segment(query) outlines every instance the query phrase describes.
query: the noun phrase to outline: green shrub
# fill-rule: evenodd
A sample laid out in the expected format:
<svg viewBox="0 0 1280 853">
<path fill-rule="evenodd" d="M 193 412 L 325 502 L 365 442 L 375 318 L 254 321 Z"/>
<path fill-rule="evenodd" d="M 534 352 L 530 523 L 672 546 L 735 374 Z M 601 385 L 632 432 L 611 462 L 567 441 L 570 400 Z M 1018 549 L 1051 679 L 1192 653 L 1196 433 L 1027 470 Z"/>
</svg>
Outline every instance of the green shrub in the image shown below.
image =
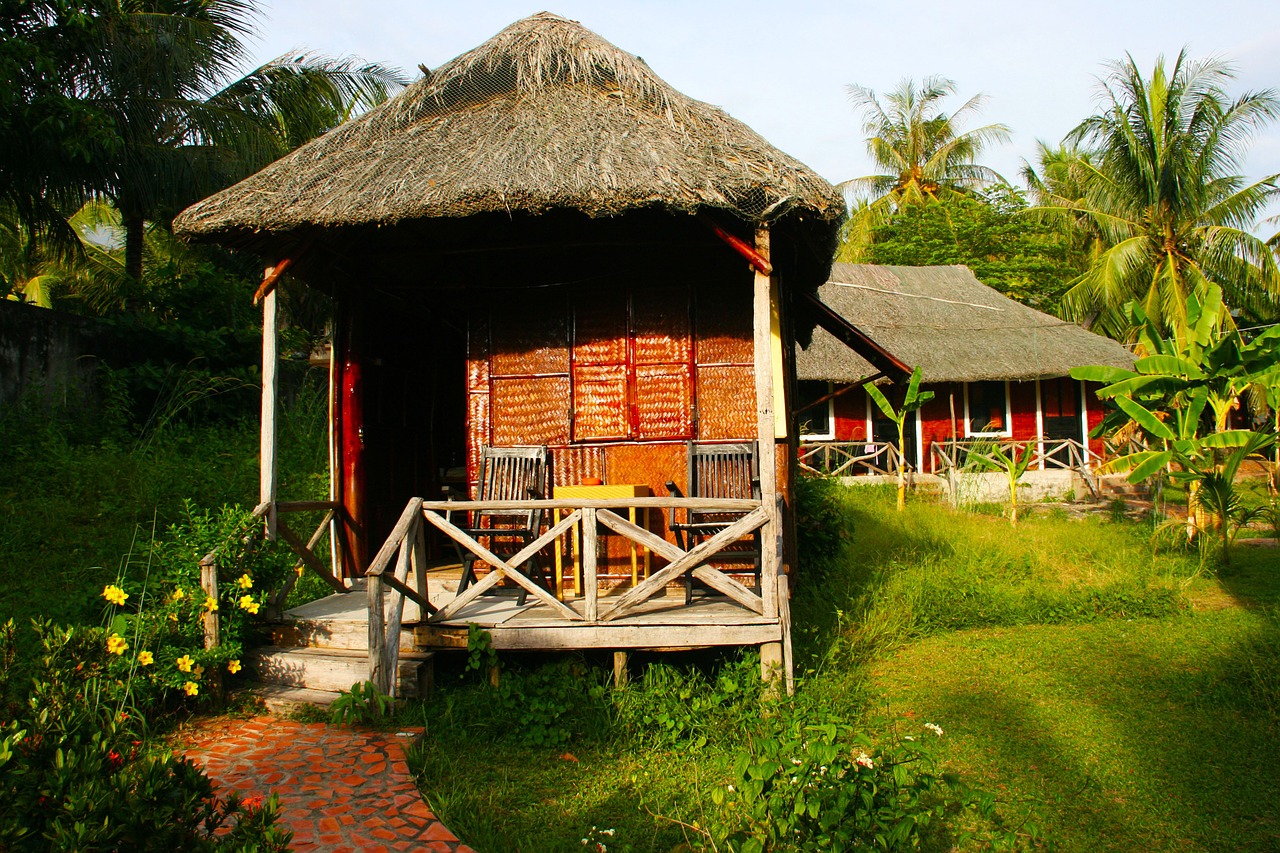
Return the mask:
<svg viewBox="0 0 1280 853">
<path fill-rule="evenodd" d="M 128 693 L 110 676 L 99 629 L 64 629 L 42 624 L 35 629 L 43 652 L 32 685 L 23 701 L 10 703 L 0 730 L 0 849 L 18 851 L 71 850 L 201 851 L 242 850 L 285 851 L 292 834 L 274 825 L 278 815 L 278 801 L 242 802 L 234 796 L 219 802 L 203 772 L 165 747 L 147 743 L 145 717 L 122 700 Z M 14 633 L 10 624 L 0 636 L 0 642 L 11 645 Z"/>
<path fill-rule="evenodd" d="M 759 674 L 759 655 L 753 649 L 723 663 L 712 675 L 706 675 L 696 668 L 650 663 L 639 680 L 611 693 L 615 717 L 619 725 L 642 745 L 660 748 L 701 748 L 713 741 L 738 740 L 754 729 L 760 720 L 763 684 Z"/>
<path fill-rule="evenodd" d="M 879 746 L 847 726 L 834 724 L 808 725 L 795 721 L 775 735 L 756 739 L 734 759 L 732 780 L 710 794 L 715 808 L 710 814 L 700 848 L 741 853 L 868 849 L 893 851 L 917 848 L 923 839 L 949 828 L 952 843 L 969 843 L 971 834 L 954 829 L 959 813 L 968 811 L 967 822 L 980 825 L 983 844 L 1014 847 L 1018 837 L 1000 825 L 994 796 L 969 790 L 956 777 L 939 773 L 931 742 L 942 736 L 941 728 L 928 723 L 914 735 L 895 735 Z"/>
</svg>

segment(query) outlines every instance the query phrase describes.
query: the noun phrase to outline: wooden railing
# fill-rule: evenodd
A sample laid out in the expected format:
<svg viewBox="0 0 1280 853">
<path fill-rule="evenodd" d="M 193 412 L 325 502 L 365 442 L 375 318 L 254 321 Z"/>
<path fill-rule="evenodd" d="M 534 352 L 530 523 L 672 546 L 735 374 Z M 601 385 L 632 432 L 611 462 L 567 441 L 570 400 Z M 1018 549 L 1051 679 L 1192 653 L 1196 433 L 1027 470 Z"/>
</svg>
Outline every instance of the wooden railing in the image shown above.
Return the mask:
<svg viewBox="0 0 1280 853">
<path fill-rule="evenodd" d="M 1040 470 L 1056 469 L 1077 471 L 1083 473 L 1090 471 L 1102 459 L 1082 443 L 1071 439 L 1062 439 L 1039 441 L 1035 439 L 1023 440 L 967 439 L 954 442 L 936 442 L 931 445 L 929 472 L 943 474 L 950 470 L 971 470 L 976 465 L 987 468 L 1000 467 L 988 450 L 996 446 L 1003 452 L 1014 452 L 1020 459 L 1029 447 L 1033 455 L 1028 468 Z"/>
<path fill-rule="evenodd" d="M 511 501 L 425 501 L 417 497 L 409 502 L 392 532 L 368 567 L 370 680 L 381 690 L 394 696 L 404 599 L 413 600 L 422 608 L 429 622 L 444 622 L 456 617 L 472 602 L 504 580 L 517 585 L 569 624 L 596 625 L 625 617 L 687 572 L 704 584 L 752 612 L 773 619 L 779 619 L 779 578 L 762 579 L 760 595 L 707 563 L 714 556 L 768 523 L 771 515 L 758 500 L 657 497 Z M 556 510 L 568 514 L 511 557 L 500 557 L 449 519 L 452 514 L 476 510 L 526 510 L 531 509 Z M 438 610 L 427 600 L 423 533 L 428 523 L 492 568 L 486 575 Z M 670 562 L 600 610 L 597 550 L 599 526 Z M 571 607 L 516 568 L 576 528 L 581 527 L 583 585 L 581 610 Z M 631 508 L 672 512 L 683 510 L 741 513 L 741 517 L 687 551 L 623 517 Z M 416 573 L 418 589 L 411 589 L 407 581 L 410 571 Z"/>
<path fill-rule="evenodd" d="M 904 462 L 902 454 L 894 444 L 889 442 L 824 442 L 801 443 L 798 453 L 798 461 L 802 470 L 829 476 L 848 476 L 873 474 L 895 475 Z"/>
</svg>

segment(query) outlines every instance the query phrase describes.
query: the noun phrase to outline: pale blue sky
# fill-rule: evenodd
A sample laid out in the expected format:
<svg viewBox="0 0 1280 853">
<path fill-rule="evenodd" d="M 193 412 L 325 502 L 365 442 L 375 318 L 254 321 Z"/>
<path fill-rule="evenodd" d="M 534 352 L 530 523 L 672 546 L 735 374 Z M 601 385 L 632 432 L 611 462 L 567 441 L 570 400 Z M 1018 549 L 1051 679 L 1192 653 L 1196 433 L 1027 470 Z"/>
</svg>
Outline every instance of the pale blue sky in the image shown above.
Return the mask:
<svg viewBox="0 0 1280 853">
<path fill-rule="evenodd" d="M 361 3 L 348 0 L 266 0 L 254 57 L 258 62 L 303 47 L 334 55 L 353 55 L 394 65 L 416 77 L 419 62 L 433 68 L 481 43 L 511 22 L 544 9 L 577 20 L 625 50 L 642 56 L 659 75 L 688 95 L 718 105 L 835 183 L 871 172 L 858 116 L 852 109 L 844 86 L 853 82 L 884 92 L 903 78 L 940 74 L 956 81 L 962 98 L 981 92 L 989 97 L 980 122 L 1002 122 L 1013 128 L 1012 142 L 991 152 L 984 161 L 1014 181 L 1024 157 L 1032 157 L 1036 138 L 1054 143 L 1094 109 L 1096 82 L 1105 61 L 1131 54 L 1147 70 L 1160 52 L 1172 56 L 1187 45 L 1194 57 L 1217 56 L 1236 65 L 1238 76 L 1233 93 L 1280 86 L 1280 19 L 1273 1 L 1227 0 L 1220 2 L 1081 0 L 1070 3 L 1017 0 L 971 3 L 922 0 L 909 4 L 846 2 L 671 0 L 597 2 L 561 0 L 550 6 L 503 0 L 474 0 L 470 3 L 412 0 Z M 1254 142 L 1245 170 L 1251 178 L 1280 171 L 1280 126 L 1273 126 Z"/>
</svg>

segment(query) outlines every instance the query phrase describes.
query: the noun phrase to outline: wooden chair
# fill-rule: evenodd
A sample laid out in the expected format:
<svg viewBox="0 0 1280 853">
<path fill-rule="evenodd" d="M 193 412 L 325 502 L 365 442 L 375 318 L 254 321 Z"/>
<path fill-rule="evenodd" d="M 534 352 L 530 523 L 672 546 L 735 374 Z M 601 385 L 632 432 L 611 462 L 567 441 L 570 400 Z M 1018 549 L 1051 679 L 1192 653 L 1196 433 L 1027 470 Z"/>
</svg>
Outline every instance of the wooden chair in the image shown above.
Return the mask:
<svg viewBox="0 0 1280 853">
<path fill-rule="evenodd" d="M 481 447 L 479 474 L 476 491 L 476 501 L 519 501 L 544 498 L 549 492 L 550 478 L 549 452 L 547 446 Z M 542 510 L 532 508 L 527 510 L 473 510 L 470 515 L 470 527 L 461 528 L 499 557 L 506 558 L 514 555 L 539 536 L 542 524 Z M 477 558 L 475 554 L 455 543 L 463 569 L 458 589 L 459 594 L 475 581 L 474 566 Z M 527 577 L 538 568 L 539 555 L 534 555 L 519 568 Z M 521 588 L 516 604 L 523 606 L 527 597 L 527 590 Z"/>
<path fill-rule="evenodd" d="M 761 500 L 757 442 L 729 443 L 698 443 L 690 441 L 688 445 L 687 462 L 689 497 Z M 688 509 L 680 521 L 673 510 L 671 527 L 680 548 L 686 551 L 738 520 L 747 513 Z M 760 590 L 761 558 L 761 538 L 758 528 L 749 538 L 715 555 L 715 562 L 750 562 L 756 590 Z M 692 601 L 693 583 L 692 573 L 685 573 L 686 606 Z M 684 497 L 674 481 L 667 481 L 666 488 L 673 497 Z"/>
</svg>

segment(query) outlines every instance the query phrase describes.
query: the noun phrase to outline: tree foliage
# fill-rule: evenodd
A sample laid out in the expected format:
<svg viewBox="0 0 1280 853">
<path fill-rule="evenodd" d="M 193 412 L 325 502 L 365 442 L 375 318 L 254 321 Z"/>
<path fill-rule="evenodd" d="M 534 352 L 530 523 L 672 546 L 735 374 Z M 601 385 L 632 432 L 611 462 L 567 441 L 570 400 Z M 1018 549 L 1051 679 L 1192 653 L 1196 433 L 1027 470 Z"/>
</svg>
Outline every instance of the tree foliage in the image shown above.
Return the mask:
<svg viewBox="0 0 1280 853">
<path fill-rule="evenodd" d="M 976 162 L 987 145 L 1008 140 L 1009 130 L 1004 124 L 992 124 L 963 131 L 964 120 L 980 110 L 985 98 L 975 95 L 950 114 L 943 111 L 942 102 L 957 91 L 954 81 L 938 76 L 929 76 L 918 87 L 907 77 L 881 100 L 873 90 L 856 84 L 847 87 L 853 105 L 863 113 L 868 152 L 882 172 L 846 181 L 840 187 L 853 195 L 858 202 L 848 226 L 841 260 L 858 260 L 871 230 L 905 208 L 927 204 L 959 194 L 967 194 L 1003 179 L 991 169 Z"/>
<path fill-rule="evenodd" d="M 1056 313 L 1068 283 L 1084 270 L 1085 258 L 1068 237 L 1050 223 L 1028 216 L 1025 198 L 1015 189 L 1001 184 L 974 197 L 955 195 L 931 204 L 903 209 L 890 221 L 874 229 L 864 257 L 870 263 L 893 265 L 939 265 L 962 264 L 969 267 L 983 283 L 1039 310 Z"/>
<path fill-rule="evenodd" d="M 1280 273 L 1270 247 L 1250 232 L 1264 208 L 1280 191 L 1280 174 L 1249 183 L 1238 174 L 1248 142 L 1259 129 L 1280 115 L 1280 103 L 1273 89 L 1230 97 L 1225 88 L 1233 76 L 1230 66 L 1216 60 L 1194 61 L 1183 52 L 1169 65 L 1162 56 L 1145 76 L 1131 58 L 1111 64 L 1101 87 L 1102 111 L 1086 119 L 1068 135 L 1064 151 L 1041 150 L 1043 177 L 1035 188 L 1044 210 L 1088 239 L 1096 235 L 1098 250 L 1092 264 L 1074 282 L 1063 303 L 1069 315 L 1121 340 L 1137 331 L 1125 320 L 1124 304 L 1137 300 L 1148 318 L 1166 331 L 1186 324 L 1188 299 L 1193 293 L 1203 297 L 1213 283 L 1221 287 L 1232 310 L 1244 316 L 1270 318 L 1276 312 Z"/>
</svg>

